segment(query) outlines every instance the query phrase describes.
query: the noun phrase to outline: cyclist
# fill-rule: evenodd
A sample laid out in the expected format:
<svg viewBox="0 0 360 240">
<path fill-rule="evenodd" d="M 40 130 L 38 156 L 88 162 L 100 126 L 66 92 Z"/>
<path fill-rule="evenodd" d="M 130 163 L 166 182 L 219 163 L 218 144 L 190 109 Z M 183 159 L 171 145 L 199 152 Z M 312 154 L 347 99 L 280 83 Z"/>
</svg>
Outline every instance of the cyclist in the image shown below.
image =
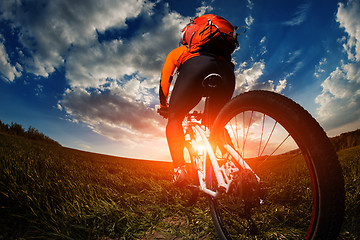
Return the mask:
<svg viewBox="0 0 360 240">
<path fill-rule="evenodd" d="M 187 175 L 183 153 L 185 139 L 182 126 L 182 122 L 187 113 L 199 103 L 204 94 L 204 88 L 202 84 L 203 79 L 208 75 L 212 73 L 219 74 L 222 78 L 222 84 L 209 99 L 209 107 L 210 121 L 213 121 L 217 114 L 226 102 L 231 99 L 235 86 L 234 65 L 231 61 L 231 55 L 236 46 L 235 41 L 228 51 L 223 46 L 229 42 L 221 36 L 213 38 L 208 42 L 200 47 L 198 51 L 194 52 L 190 52 L 187 45 L 183 45 L 171 51 L 166 58 L 162 71 L 159 93 L 160 105 L 159 113 L 163 116 L 168 118 L 166 129 L 166 134 L 168 145 L 174 166 L 173 184 L 182 185 L 186 180 Z M 169 93 L 169 89 L 177 68 L 178 75 L 171 94 L 170 100 L 168 102 Z"/>
</svg>

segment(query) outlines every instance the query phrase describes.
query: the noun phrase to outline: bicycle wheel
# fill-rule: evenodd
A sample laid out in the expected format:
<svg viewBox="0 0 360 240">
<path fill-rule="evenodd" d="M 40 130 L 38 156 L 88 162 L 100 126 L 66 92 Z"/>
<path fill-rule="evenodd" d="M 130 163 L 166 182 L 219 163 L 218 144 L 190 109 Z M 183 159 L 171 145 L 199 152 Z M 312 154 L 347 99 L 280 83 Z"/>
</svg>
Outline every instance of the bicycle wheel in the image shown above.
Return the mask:
<svg viewBox="0 0 360 240">
<path fill-rule="evenodd" d="M 344 182 L 341 169 L 335 152 L 324 131 L 312 116 L 300 106 L 291 100 L 283 96 L 272 92 L 262 91 L 253 91 L 239 95 L 229 102 L 220 112 L 214 124 L 211 134 L 211 139 L 220 146 L 231 142 L 235 149 L 253 170 L 241 170 L 235 173 L 234 179 L 228 193 L 216 198 L 209 198 L 210 211 L 220 239 L 335 239 L 340 231 L 344 210 Z M 224 148 L 218 147 L 216 152 L 221 162 L 232 161 L 224 151 L 219 150 Z M 259 184 L 256 175 L 261 179 Z"/>
</svg>

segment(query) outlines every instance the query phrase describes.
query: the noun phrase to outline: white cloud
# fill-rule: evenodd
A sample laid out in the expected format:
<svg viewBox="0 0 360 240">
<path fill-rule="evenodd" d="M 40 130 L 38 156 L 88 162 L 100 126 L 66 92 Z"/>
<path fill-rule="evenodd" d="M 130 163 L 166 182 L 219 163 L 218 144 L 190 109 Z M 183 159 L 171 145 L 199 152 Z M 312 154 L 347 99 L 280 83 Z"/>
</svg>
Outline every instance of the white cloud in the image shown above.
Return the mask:
<svg viewBox="0 0 360 240">
<path fill-rule="evenodd" d="M 250 14 L 250 16 L 245 18 L 245 22 L 247 26 L 248 27 L 249 27 L 253 24 L 254 20 L 254 19 Z"/>
<path fill-rule="evenodd" d="M 20 67 L 17 63 L 15 66 L 11 65 L 10 60 L 6 51 L 5 47 L 1 41 L 2 40 L 2 36 L 0 34 L 0 74 L 1 72 L 0 78 L 4 79 L 6 81 L 12 82 L 15 78 L 16 77 L 20 77 L 21 75 L 21 65 Z"/>
<path fill-rule="evenodd" d="M 316 102 L 321 106 L 318 109 L 318 119 L 326 129 L 330 130 L 341 126 L 342 125 L 357 122 L 359 122 L 360 118 L 360 63 L 348 63 L 350 64 L 345 64 L 333 71 L 327 79 L 321 85 L 323 89 L 321 94 L 316 98 Z"/>
<path fill-rule="evenodd" d="M 309 7 L 310 7 L 310 4 L 304 4 L 300 5 L 295 13 L 293 18 L 291 20 L 284 22 L 284 25 L 293 26 L 299 25 L 303 23 L 306 19 Z"/>
<path fill-rule="evenodd" d="M 244 70 L 240 68 L 238 68 L 235 72 L 237 84 L 236 83 L 237 88 L 236 91 L 245 92 L 243 91 L 248 91 L 254 89 L 257 84 L 258 84 L 257 79 L 258 81 L 259 77 L 263 75 L 263 71 L 266 65 L 262 62 L 255 62 L 252 66 Z"/>
<path fill-rule="evenodd" d="M 265 68 L 265 62 L 262 58 L 262 60 L 250 64 L 246 62 L 242 62 L 241 64 L 236 64 L 239 68 L 235 69 L 236 87 L 234 94 L 236 95 L 243 92 L 254 90 L 265 90 L 272 91 L 280 93 L 286 88 L 287 84 L 287 77 L 291 76 L 291 74 L 287 74 L 284 79 L 280 80 L 276 83 L 272 80 L 268 80 L 264 81 L 259 79 L 263 76 Z M 260 40 L 259 45 L 261 48 L 260 54 L 257 56 L 263 55 L 267 52 L 266 45 L 267 38 L 265 36 Z M 298 55 L 296 52 L 294 55 Z"/>
<path fill-rule="evenodd" d="M 322 84 L 322 93 L 315 99 L 319 106 L 318 110 L 319 120 L 328 130 L 332 130 L 336 134 L 340 133 L 339 131 L 349 130 L 349 128 L 357 129 L 360 125 L 360 42 L 360 1 L 349 0 L 346 6 L 342 3 L 339 3 L 336 21 L 339 22 L 340 27 L 344 29 L 348 37 L 342 38 L 343 47 L 347 54 L 349 62 L 342 60 L 341 65 L 334 70 L 325 80 Z M 320 62 L 319 67 L 326 62 L 325 60 Z M 318 69 L 316 73 L 321 72 L 322 71 Z M 344 128 L 345 125 L 347 129 Z"/>
<path fill-rule="evenodd" d="M 110 28 L 126 28 L 125 20 L 131 18 L 138 16 L 143 11 L 150 11 L 152 4 L 138 0 L 117 1 L 113 0 L 102 1 L 88 0 L 75 1 L 69 0 L 54 0 L 45 2 L 39 1 L 35 1 L 27 2 L 26 7 L 23 2 L 13 0 L 6 3 L 2 3 L 3 11 L 0 18 L 12 21 L 13 25 L 20 29 L 19 40 L 32 56 L 23 60 L 27 71 L 39 75 L 46 77 L 58 67 L 63 65 L 64 61 L 71 52 L 68 51 L 74 46 L 87 46 L 97 42 L 97 31 L 102 32 Z"/>
<path fill-rule="evenodd" d="M 286 88 L 287 84 L 287 80 L 285 79 L 282 80 L 281 79 L 275 89 L 275 92 L 280 93 Z"/>
<path fill-rule="evenodd" d="M 160 116 L 150 109 L 141 101 L 128 101 L 126 90 L 121 90 L 122 94 L 113 93 L 109 91 L 104 92 L 97 90 L 93 91 L 89 91 L 79 88 L 75 88 L 71 90 L 68 90 L 61 101 L 61 106 L 72 118 L 87 124 L 93 131 L 110 138 L 125 143 L 140 142 L 145 139 L 160 138 L 164 137 L 161 130 L 164 122 Z"/>
<path fill-rule="evenodd" d="M 151 82 L 152 87 L 157 87 L 160 76 L 161 68 L 166 56 L 176 45 L 179 41 L 181 28 L 185 22 L 185 18 L 176 13 L 170 13 L 165 15 L 155 24 L 153 28 L 141 29 L 144 33 L 136 36 L 129 41 L 117 40 L 94 44 L 87 47 L 74 48 L 72 54 L 68 57 L 66 65 L 67 71 L 67 76 L 71 86 L 82 87 L 96 87 L 102 84 L 108 78 L 119 79 L 126 75 L 131 75 L 137 73 L 143 77 L 147 78 L 147 83 Z"/>
<path fill-rule="evenodd" d="M 247 6 L 251 11 L 253 8 L 254 4 L 251 0 L 247 0 L 248 2 Z"/>
<path fill-rule="evenodd" d="M 297 58 L 298 59 L 302 52 L 301 50 L 297 50 L 293 52 L 289 52 L 289 58 L 286 62 L 286 63 L 290 63 L 294 62 Z"/>
<path fill-rule="evenodd" d="M 0 71 L 10 73 L 8 79 L 21 72 L 21 67 L 27 72 L 46 77 L 58 67 L 64 67 L 69 88 L 58 103 L 58 109 L 68 114 L 68 121 L 85 123 L 95 132 L 121 142 L 126 146 L 130 146 L 135 142 L 139 144 L 152 139 L 164 139 L 164 130 L 165 121 L 150 108 L 157 102 L 157 91 L 161 68 L 168 52 L 178 45 L 182 27 L 189 21 L 176 12 L 172 12 L 162 3 L 163 11 L 158 11 L 156 15 L 152 12 L 155 3 L 139 0 L 108 0 L 104 1 L 86 0 L 73 1 L 69 0 L 57 0 L 49 1 L 44 4 L 40 1 L 30 1 L 28 6 L 24 6 L 22 1 L 14 0 L 0 2 L 0 19 L 10 21 L 12 26 L 18 30 L 18 40 L 22 46 L 18 51 L 22 65 L 11 66 L 5 50 L 1 44 L 0 51 L 1 67 L 6 66 L 7 70 Z M 265 65 L 264 61 L 258 61 L 249 66 L 243 65 L 236 72 L 239 85 L 236 91 L 245 91 L 255 89 L 265 89 L 281 92 L 286 86 L 286 78 L 276 83 L 270 80 L 260 83 L 259 79 L 264 73 Z M 108 30 L 116 32 L 125 32 L 128 27 L 127 22 L 132 19 L 136 21 L 137 29 L 131 30 L 132 36 L 123 36 L 119 34 L 116 38 L 98 42 L 98 34 L 105 34 Z M 211 11 L 212 7 L 206 5 L 205 2 L 196 10 L 198 15 Z M 245 20 L 249 26 L 255 22 L 251 15 Z M 265 37 L 260 41 L 263 47 L 262 52 L 266 52 Z M 254 7 L 252 1 L 248 0 L 248 8 Z"/>
<path fill-rule="evenodd" d="M 205 2 L 206 1 L 202 1 L 201 5 L 202 3 L 202 5 L 196 9 L 196 16 L 200 16 L 210 12 L 213 10 L 213 7 L 209 5 L 212 3 L 213 3 L 214 0 L 212 0 L 210 4 Z"/>
<path fill-rule="evenodd" d="M 115 140 L 129 142 L 137 142 L 151 136 L 164 138 L 164 134 L 158 132 L 165 124 L 151 107 L 158 103 L 158 90 L 161 68 L 166 56 L 176 45 L 179 41 L 180 31 L 186 20 L 176 12 L 165 12 L 163 16 L 145 16 L 144 22 L 154 21 L 151 29 L 147 24 L 139 28 L 139 34 L 128 40 L 113 40 L 82 47 L 74 47 L 66 62 L 66 76 L 71 88 L 59 103 L 60 108 L 64 110 L 74 118 L 89 125 L 93 131 Z M 95 93 L 86 89 L 96 89 Z M 101 112 L 99 116 L 94 115 Z"/>
<path fill-rule="evenodd" d="M 182 27 L 189 21 L 176 12 L 170 12 L 166 4 L 159 5 L 164 8 L 155 15 L 152 10 L 156 3 L 149 2 L 145 0 L 110 0 L 103 1 L 85 0 L 74 1 L 70 0 L 57 0 L 49 1 L 44 4 L 40 1 L 31 1 L 25 6 L 22 1 L 10 0 L 1 2 L 0 20 L 10 21 L 12 26 L 17 29 L 19 42 L 22 46 L 18 50 L 22 65 L 11 66 L 3 45 L 0 43 L 0 70 L 10 82 L 21 68 L 30 73 L 46 77 L 58 67 L 64 67 L 67 80 L 70 88 L 63 94 L 63 99 L 58 102 L 58 108 L 68 114 L 70 120 L 74 122 L 82 122 L 88 125 L 93 131 L 113 139 L 125 142 L 131 142 L 143 140 L 151 136 L 155 138 L 160 137 L 159 128 L 164 126 L 164 121 L 151 109 L 158 101 L 158 88 L 161 69 L 166 56 L 179 42 Z M 120 31 L 124 31 L 128 28 L 127 20 L 136 19 L 137 23 L 136 29 L 130 30 L 133 34 L 129 36 L 120 35 Z M 98 42 L 98 36 L 108 31 L 119 32 L 119 37 Z M 204 5 L 199 11 L 211 10 Z M 163 132 L 160 138 L 165 138 Z"/>
<path fill-rule="evenodd" d="M 265 90 L 274 91 L 280 93 L 286 88 L 287 83 L 287 79 L 280 80 L 276 86 L 273 80 L 269 80 L 261 82 L 260 83 L 259 78 L 264 74 L 265 64 L 263 60 L 258 62 L 254 62 L 250 67 L 247 67 L 247 63 L 243 63 L 235 72 L 236 81 L 236 85 L 235 94 L 237 94 L 248 91 L 255 90 Z"/>
<path fill-rule="evenodd" d="M 261 46 L 260 55 L 262 55 L 266 54 L 268 50 L 267 49 L 265 44 L 267 39 L 265 35 L 260 41 L 260 44 L 259 45 Z"/>
<path fill-rule="evenodd" d="M 63 99 L 59 104 L 68 114 L 89 125 L 96 132 L 112 139 L 124 141 L 141 141 L 147 136 L 164 138 L 164 134 L 159 135 L 158 128 L 164 128 L 165 122 L 159 120 L 160 116 L 155 113 L 154 109 L 148 108 L 158 103 L 158 88 L 161 68 L 167 53 L 171 50 L 178 41 L 181 27 L 185 19 L 175 12 L 164 15 L 153 29 L 148 29 L 146 33 L 136 36 L 130 41 L 115 40 L 96 45 L 86 49 L 81 48 L 74 50 L 73 54 L 67 59 L 67 77 L 73 90 L 65 95 Z M 98 93 L 88 93 L 87 88 L 99 89 Z M 98 107 L 102 113 L 98 117 L 94 116 Z M 84 109 L 94 109 L 94 111 L 84 111 Z M 140 119 L 144 119 L 137 124 Z M 104 107 L 98 106 L 104 104 Z"/>
<path fill-rule="evenodd" d="M 323 73 L 326 71 L 321 67 L 326 64 L 327 60 L 328 59 L 324 58 L 323 59 L 322 58 L 317 66 L 315 66 L 315 70 L 314 75 L 315 77 L 319 78 L 321 73 Z"/>
<path fill-rule="evenodd" d="M 349 36 L 342 41 L 344 42 L 343 46 L 348 55 L 348 59 L 353 60 L 360 61 L 360 23 L 359 25 L 360 19 L 360 5 L 359 1 L 355 0 L 349 0 L 347 5 L 343 4 L 344 3 L 339 3 L 338 7 L 337 18 L 337 22 L 339 22 L 341 29 L 342 27 Z"/>
<path fill-rule="evenodd" d="M 300 60 L 301 58 L 302 50 L 295 50 L 297 51 L 290 52 L 289 51 L 288 56 L 285 60 L 281 61 L 285 64 L 287 64 L 292 67 L 288 69 L 291 69 L 291 71 L 286 73 L 284 79 L 286 79 L 292 76 L 293 76 L 303 67 L 304 63 Z"/>
<path fill-rule="evenodd" d="M 265 35 L 260 41 L 260 44 L 264 44 L 267 38 L 266 37 Z"/>
</svg>

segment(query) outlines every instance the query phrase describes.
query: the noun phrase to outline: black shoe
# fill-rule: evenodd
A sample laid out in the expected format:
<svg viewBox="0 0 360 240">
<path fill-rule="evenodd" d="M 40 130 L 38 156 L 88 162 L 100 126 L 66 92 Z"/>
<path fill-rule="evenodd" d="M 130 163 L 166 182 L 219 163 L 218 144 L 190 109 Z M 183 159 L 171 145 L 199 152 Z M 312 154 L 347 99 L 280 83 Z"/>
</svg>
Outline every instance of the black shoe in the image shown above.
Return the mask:
<svg viewBox="0 0 360 240">
<path fill-rule="evenodd" d="M 187 184 L 188 182 L 188 176 L 187 171 L 185 165 L 184 166 L 178 167 L 174 169 L 174 171 L 172 183 L 177 186 L 183 186 Z"/>
</svg>

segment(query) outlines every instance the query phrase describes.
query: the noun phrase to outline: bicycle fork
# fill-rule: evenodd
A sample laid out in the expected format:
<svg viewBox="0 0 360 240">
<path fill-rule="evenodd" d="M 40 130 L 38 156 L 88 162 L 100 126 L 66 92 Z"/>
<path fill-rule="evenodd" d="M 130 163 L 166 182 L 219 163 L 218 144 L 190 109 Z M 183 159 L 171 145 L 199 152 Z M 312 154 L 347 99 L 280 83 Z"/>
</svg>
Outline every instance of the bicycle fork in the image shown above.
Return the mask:
<svg viewBox="0 0 360 240">
<path fill-rule="evenodd" d="M 228 192 L 231 184 L 233 180 L 233 174 L 238 171 L 246 169 L 250 170 L 255 176 L 259 184 L 260 179 L 253 171 L 250 167 L 244 160 L 239 153 L 235 150 L 229 145 L 225 143 L 224 147 L 227 151 L 237 163 L 239 163 L 242 169 L 237 168 L 234 163 L 228 162 L 220 167 L 214 152 L 208 139 L 208 132 L 204 131 L 198 124 L 191 126 L 193 131 L 198 133 L 199 137 L 200 136 L 204 146 L 203 152 L 203 156 L 197 154 L 197 171 L 199 179 L 199 186 L 200 190 L 209 195 L 213 197 L 217 197 L 220 194 Z M 206 183 L 206 177 L 208 173 L 205 171 L 211 171 L 209 167 L 207 168 L 208 163 L 207 158 L 210 162 L 210 166 L 212 166 L 218 186 L 216 191 L 213 190 L 212 187 L 209 188 Z M 193 138 L 192 145 L 196 145 L 196 142 Z M 202 156 L 202 160 L 200 159 Z"/>
</svg>

